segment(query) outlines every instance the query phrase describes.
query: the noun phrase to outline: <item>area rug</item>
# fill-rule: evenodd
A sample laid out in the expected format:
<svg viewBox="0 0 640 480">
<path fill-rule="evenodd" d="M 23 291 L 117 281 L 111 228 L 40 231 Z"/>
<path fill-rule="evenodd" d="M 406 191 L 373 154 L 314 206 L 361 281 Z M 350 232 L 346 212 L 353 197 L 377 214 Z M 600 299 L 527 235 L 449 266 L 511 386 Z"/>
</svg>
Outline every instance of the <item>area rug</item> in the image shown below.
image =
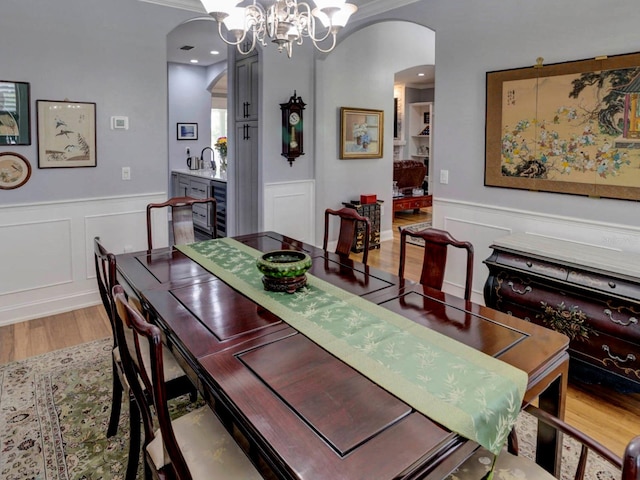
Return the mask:
<svg viewBox="0 0 640 480">
<path fill-rule="evenodd" d="M 398 226 L 398 229 L 401 233 L 404 229 L 412 232 L 420 231 L 431 227 L 432 225 L 431 221 L 424 221 L 426 222 L 421 222 L 404 226 Z M 412 236 L 407 236 L 407 243 L 408 243 L 424 247 L 424 240 L 420 238 L 410 237 Z"/>
<path fill-rule="evenodd" d="M 124 401 L 118 433 L 108 440 L 105 435 L 110 411 L 111 387 L 110 339 L 105 339 L 0 366 L 0 478 L 7 480 L 37 479 L 42 480 L 119 480 L 124 478 L 128 447 L 128 408 Z M 517 427 L 521 453 L 533 458 L 535 450 L 536 420 L 525 412 L 519 416 Z M 619 478 L 619 473 L 594 455 L 588 466 L 586 480 L 605 480 Z M 578 445 L 565 439 L 564 446 L 563 479 L 570 479 L 579 454 Z M 172 402 L 172 415 L 179 415 L 193 407 L 186 396 Z"/>
<path fill-rule="evenodd" d="M 128 405 L 124 400 L 117 435 L 106 439 L 111 400 L 111 339 L 103 339 L 24 360 L 0 366 L 0 478 L 7 480 L 37 479 L 42 480 L 112 480 L 124 479 L 128 454 Z M 172 410 L 178 414 L 191 408 L 187 396 L 172 401 Z"/>
</svg>

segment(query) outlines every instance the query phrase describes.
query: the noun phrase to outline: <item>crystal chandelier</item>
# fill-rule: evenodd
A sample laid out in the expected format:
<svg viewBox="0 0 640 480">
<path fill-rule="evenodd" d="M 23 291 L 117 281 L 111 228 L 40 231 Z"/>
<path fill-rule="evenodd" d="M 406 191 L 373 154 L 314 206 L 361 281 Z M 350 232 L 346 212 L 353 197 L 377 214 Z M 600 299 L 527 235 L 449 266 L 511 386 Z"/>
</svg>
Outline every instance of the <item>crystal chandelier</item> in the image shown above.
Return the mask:
<svg viewBox="0 0 640 480">
<path fill-rule="evenodd" d="M 206 12 L 217 21 L 219 35 L 226 44 L 237 46 L 238 51 L 243 54 L 249 54 L 259 42 L 264 47 L 268 38 L 277 45 L 280 52 L 285 50 L 291 58 L 293 44 L 302 45 L 304 37 L 308 37 L 319 51 L 326 53 L 335 48 L 337 32 L 346 25 L 349 18 L 357 9 L 356 5 L 345 3 L 347 0 L 314 0 L 316 7 L 312 9 L 308 3 L 295 0 L 277 0 L 267 8 L 253 0 L 251 4 L 245 7 L 237 6 L 243 0 L 201 0 Z M 225 25 L 227 33 L 222 32 Z"/>
</svg>

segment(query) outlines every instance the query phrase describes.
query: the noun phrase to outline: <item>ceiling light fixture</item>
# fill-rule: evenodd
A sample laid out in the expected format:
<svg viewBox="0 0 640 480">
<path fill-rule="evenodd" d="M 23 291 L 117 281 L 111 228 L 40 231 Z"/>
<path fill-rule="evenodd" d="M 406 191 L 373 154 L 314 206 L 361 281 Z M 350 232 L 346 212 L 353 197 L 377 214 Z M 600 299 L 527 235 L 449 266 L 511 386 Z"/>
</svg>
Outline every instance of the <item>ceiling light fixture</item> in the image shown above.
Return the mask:
<svg viewBox="0 0 640 480">
<path fill-rule="evenodd" d="M 243 0 L 200 0 L 209 15 L 218 23 L 218 32 L 223 42 L 237 47 L 240 53 L 247 54 L 254 50 L 257 43 L 266 47 L 265 39 L 269 38 L 277 45 L 280 52 L 285 51 L 290 58 L 294 43 L 302 45 L 304 37 L 310 38 L 315 48 L 324 53 L 330 52 L 335 46 L 337 32 L 345 26 L 350 16 L 357 10 L 356 6 L 343 0 L 314 0 L 316 7 L 312 9 L 308 3 L 295 0 L 277 0 L 267 8 L 253 0 L 251 4 L 245 7 L 238 6 Z M 223 33 L 223 23 L 228 33 Z M 329 48 L 322 48 L 326 43 Z M 322 32 L 322 27 L 327 30 Z"/>
<path fill-rule="evenodd" d="M 196 59 L 192 59 L 191 58 L 190 63 L 197 64 L 199 61 Z"/>
</svg>

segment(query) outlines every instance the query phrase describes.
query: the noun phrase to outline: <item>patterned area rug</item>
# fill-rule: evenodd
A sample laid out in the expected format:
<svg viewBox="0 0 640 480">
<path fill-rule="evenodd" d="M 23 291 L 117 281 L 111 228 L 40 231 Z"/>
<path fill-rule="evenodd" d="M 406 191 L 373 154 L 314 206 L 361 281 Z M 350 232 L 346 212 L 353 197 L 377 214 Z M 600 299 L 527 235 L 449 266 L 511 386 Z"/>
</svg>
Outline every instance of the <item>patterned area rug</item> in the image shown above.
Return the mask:
<svg viewBox="0 0 640 480">
<path fill-rule="evenodd" d="M 432 224 L 430 220 L 425 222 L 421 222 L 405 226 L 398 226 L 398 230 L 401 232 L 406 229 L 412 232 L 423 230 L 427 228 L 431 228 Z M 407 243 L 408 243 L 424 247 L 424 240 L 420 238 L 416 238 L 409 236 L 407 238 Z"/>
<path fill-rule="evenodd" d="M 4 480 L 71 480 L 124 479 L 128 452 L 128 404 L 123 400 L 119 429 L 116 435 L 107 440 L 106 435 L 111 403 L 111 339 L 105 339 L 0 366 L 0 477 Z M 188 397 L 182 397 L 173 401 L 172 409 L 176 415 L 189 408 Z"/>
<path fill-rule="evenodd" d="M 128 444 L 128 407 L 124 401 L 118 433 L 108 440 L 105 435 L 110 411 L 111 387 L 110 338 L 54 352 L 22 361 L 0 366 L 0 478 L 7 480 L 39 479 L 44 480 L 92 480 L 123 479 L 126 467 Z M 537 421 L 528 414 L 521 413 L 517 426 L 521 452 L 533 459 Z M 619 478 L 619 473 L 594 456 L 589 462 L 586 480 L 606 480 Z M 563 479 L 573 478 L 572 473 L 580 451 L 577 445 L 565 440 L 563 447 Z M 172 401 L 172 415 L 178 415 L 191 408 L 187 396 Z"/>
</svg>

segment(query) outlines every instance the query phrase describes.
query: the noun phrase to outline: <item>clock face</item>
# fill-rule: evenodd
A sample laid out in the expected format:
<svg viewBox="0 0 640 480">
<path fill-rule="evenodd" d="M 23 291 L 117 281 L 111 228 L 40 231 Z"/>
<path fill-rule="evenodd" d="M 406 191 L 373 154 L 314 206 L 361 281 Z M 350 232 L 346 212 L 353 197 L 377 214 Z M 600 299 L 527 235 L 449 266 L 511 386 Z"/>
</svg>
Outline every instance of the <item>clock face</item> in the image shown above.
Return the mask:
<svg viewBox="0 0 640 480">
<path fill-rule="evenodd" d="M 297 125 L 300 121 L 300 117 L 298 113 L 294 112 L 292 112 L 289 116 L 289 123 L 292 125 Z"/>
</svg>

